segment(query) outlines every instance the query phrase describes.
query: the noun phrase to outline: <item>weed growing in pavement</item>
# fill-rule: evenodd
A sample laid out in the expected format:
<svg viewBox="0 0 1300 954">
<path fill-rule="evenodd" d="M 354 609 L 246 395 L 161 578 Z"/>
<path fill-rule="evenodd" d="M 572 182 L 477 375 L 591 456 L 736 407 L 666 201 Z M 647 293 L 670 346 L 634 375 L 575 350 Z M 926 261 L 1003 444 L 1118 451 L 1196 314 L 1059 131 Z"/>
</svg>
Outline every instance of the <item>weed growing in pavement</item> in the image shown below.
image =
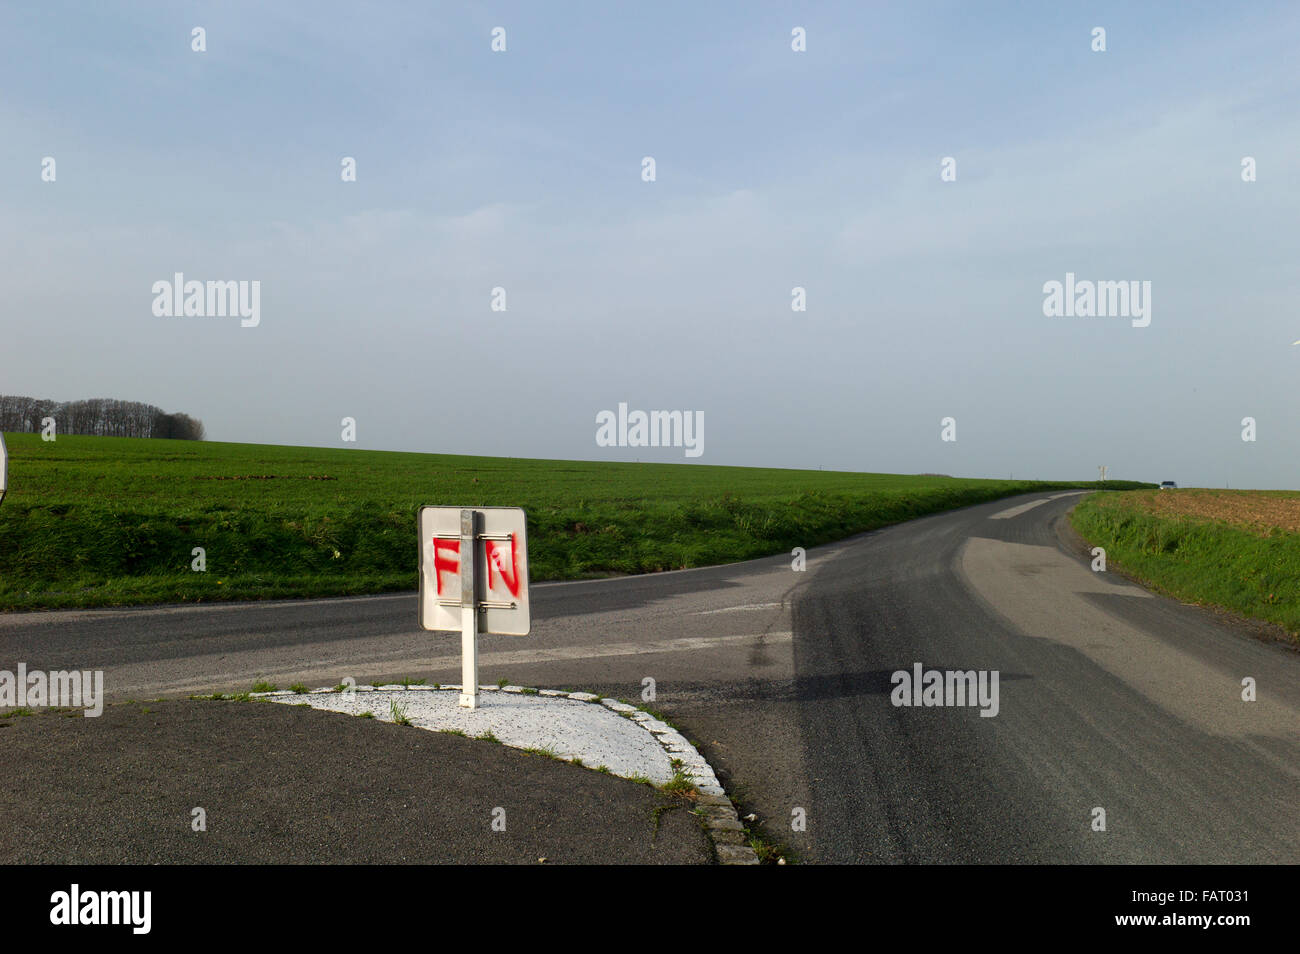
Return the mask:
<svg viewBox="0 0 1300 954">
<path fill-rule="evenodd" d="M 660 786 L 660 791 L 670 795 L 692 800 L 698 798 L 700 793 L 692 779 L 678 768 L 669 781 Z"/>
<path fill-rule="evenodd" d="M 522 750 L 527 754 L 536 755 L 552 759 L 559 760 L 559 755 L 552 749 L 545 747 L 529 747 Z"/>
<path fill-rule="evenodd" d="M 395 699 L 390 702 L 390 711 L 393 722 L 399 725 L 409 726 L 412 724 L 410 720 L 407 716 L 407 706 L 399 704 Z"/>
</svg>

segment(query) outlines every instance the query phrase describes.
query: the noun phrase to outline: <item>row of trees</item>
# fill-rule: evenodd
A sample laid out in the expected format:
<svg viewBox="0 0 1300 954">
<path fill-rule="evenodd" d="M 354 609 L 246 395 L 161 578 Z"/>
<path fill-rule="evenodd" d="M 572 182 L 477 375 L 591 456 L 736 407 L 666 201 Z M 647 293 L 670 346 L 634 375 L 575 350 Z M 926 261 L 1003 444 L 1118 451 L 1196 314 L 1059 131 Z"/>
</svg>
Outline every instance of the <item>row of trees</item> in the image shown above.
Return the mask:
<svg viewBox="0 0 1300 954">
<path fill-rule="evenodd" d="M 40 432 L 44 418 L 54 418 L 59 434 L 193 440 L 204 440 L 204 426 L 201 421 L 181 413 L 170 414 L 155 406 L 137 402 L 100 398 L 70 402 L 59 402 L 22 396 L 0 395 L 0 431 L 15 432 Z"/>
</svg>

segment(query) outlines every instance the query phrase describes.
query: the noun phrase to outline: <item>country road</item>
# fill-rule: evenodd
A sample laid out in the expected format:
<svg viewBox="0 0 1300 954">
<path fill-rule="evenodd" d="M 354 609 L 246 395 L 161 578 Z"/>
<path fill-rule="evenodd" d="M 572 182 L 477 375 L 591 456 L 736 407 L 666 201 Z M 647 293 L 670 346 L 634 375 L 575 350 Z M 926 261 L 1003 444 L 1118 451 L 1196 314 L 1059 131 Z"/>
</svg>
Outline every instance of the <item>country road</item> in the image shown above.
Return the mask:
<svg viewBox="0 0 1300 954">
<path fill-rule="evenodd" d="M 481 637 L 481 680 L 594 691 L 636 702 L 653 679 L 654 702 L 697 743 L 745 811 L 757 812 L 768 835 L 813 862 L 1224 863 L 1300 861 L 1300 653 L 1247 636 L 1211 614 L 1147 592 L 1114 574 L 1092 572 L 1061 526 L 1078 494 L 1034 494 L 936 515 L 808 551 L 807 571 L 794 572 L 789 556 L 651 576 L 533 586 L 534 632 L 528 637 Z M 413 593 L 348 599 L 0 615 L 0 669 L 103 669 L 109 700 L 249 688 L 256 679 L 315 685 L 417 678 L 459 681 L 458 635 L 421 632 Z M 921 663 L 926 669 L 998 671 L 998 714 L 982 718 L 977 707 L 902 707 L 891 704 L 891 674 Z M 1256 679 L 1258 700 L 1242 702 L 1242 679 Z M 1105 809 L 1105 831 L 1093 831 L 1094 809 Z M 791 830 L 795 816 L 806 817 L 806 831 Z"/>
</svg>

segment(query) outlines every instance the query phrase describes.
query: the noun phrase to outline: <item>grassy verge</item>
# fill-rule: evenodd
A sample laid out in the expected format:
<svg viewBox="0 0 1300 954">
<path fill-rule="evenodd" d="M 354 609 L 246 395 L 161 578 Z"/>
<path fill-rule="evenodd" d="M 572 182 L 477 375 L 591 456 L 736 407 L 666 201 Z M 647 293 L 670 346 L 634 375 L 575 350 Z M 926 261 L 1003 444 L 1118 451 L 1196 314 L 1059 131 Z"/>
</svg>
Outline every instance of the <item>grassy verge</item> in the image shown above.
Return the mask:
<svg viewBox="0 0 1300 954">
<path fill-rule="evenodd" d="M 0 609 L 28 609 L 236 599 L 301 598 L 407 590 L 417 588 L 416 512 L 422 504 L 522 506 L 527 509 L 531 576 L 538 581 L 657 571 L 729 562 L 806 548 L 921 515 L 1030 491 L 1095 485 L 685 465 L 528 460 L 273 446 L 65 436 L 49 443 L 32 434 L 5 435 L 10 451 L 10 491 L 0 509 Z M 191 570 L 196 546 L 205 550 L 206 573 Z"/>
<path fill-rule="evenodd" d="M 1300 533 L 1260 519 L 1261 514 L 1277 514 L 1267 519 L 1293 525 L 1285 515 L 1293 510 L 1300 513 L 1300 494 L 1244 491 L 1177 491 L 1122 494 L 1102 493 L 1086 497 L 1072 513 L 1072 525 L 1088 542 L 1106 549 L 1108 566 L 1121 569 L 1148 586 L 1188 602 L 1211 604 L 1245 616 L 1277 624 L 1296 637 L 1300 632 Z"/>
</svg>

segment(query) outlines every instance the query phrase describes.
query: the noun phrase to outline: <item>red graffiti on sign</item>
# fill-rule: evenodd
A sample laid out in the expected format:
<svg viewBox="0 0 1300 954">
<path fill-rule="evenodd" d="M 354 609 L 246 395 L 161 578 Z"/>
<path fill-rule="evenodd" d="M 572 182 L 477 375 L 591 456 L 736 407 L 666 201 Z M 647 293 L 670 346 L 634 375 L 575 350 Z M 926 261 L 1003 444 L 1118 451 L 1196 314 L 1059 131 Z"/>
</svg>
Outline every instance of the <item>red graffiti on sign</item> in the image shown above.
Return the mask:
<svg viewBox="0 0 1300 954">
<path fill-rule="evenodd" d="M 509 568 L 505 564 L 505 559 L 502 555 L 502 548 L 497 541 L 485 541 L 485 551 L 487 566 L 488 590 L 496 588 L 493 579 L 494 571 L 512 595 L 519 598 L 521 583 L 517 564 L 518 560 L 517 535 L 512 533 L 509 542 Z"/>
<path fill-rule="evenodd" d="M 436 591 L 440 596 L 443 591 L 442 578 L 444 571 L 458 578 L 460 565 L 459 556 L 461 542 L 457 539 L 441 539 L 435 538 L 433 542 L 434 548 L 434 567 L 436 583 Z M 442 553 L 445 549 L 455 555 L 454 559 L 444 557 Z"/>
</svg>

